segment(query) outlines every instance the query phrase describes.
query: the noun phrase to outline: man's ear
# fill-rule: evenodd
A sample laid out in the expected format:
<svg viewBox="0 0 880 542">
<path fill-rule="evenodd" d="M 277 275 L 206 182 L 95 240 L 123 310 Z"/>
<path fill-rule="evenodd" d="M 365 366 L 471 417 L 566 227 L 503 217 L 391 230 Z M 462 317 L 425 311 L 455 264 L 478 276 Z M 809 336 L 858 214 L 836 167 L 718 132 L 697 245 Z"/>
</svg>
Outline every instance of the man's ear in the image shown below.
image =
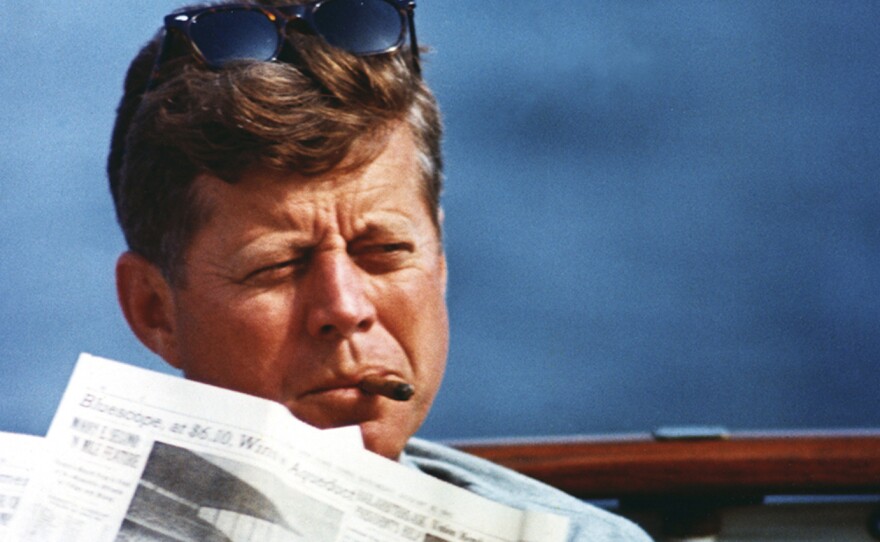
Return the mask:
<svg viewBox="0 0 880 542">
<path fill-rule="evenodd" d="M 143 257 L 128 250 L 119 257 L 116 267 L 116 276 L 118 300 L 123 313 L 131 329 L 143 344 L 174 367 L 179 368 L 181 364 L 176 336 L 176 329 L 173 291 L 159 269 Z"/>
<path fill-rule="evenodd" d="M 443 291 L 445 296 L 447 290 L 448 274 L 445 247 L 445 240 L 441 245 L 441 262 L 443 277 Z M 438 227 L 440 228 L 442 239 L 445 239 L 445 235 L 442 234 L 445 218 L 445 214 L 444 210 L 441 206 L 438 210 Z"/>
</svg>

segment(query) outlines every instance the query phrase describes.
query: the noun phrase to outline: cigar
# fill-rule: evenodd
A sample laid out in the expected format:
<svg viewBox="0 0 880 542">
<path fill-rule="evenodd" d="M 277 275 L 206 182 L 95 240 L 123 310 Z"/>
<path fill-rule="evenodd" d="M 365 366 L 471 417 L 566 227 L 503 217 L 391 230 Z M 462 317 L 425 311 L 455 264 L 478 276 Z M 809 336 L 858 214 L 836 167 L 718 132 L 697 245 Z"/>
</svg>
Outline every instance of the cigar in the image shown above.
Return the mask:
<svg viewBox="0 0 880 542">
<path fill-rule="evenodd" d="M 388 378 L 380 376 L 369 376 L 360 381 L 359 388 L 366 393 L 381 395 L 396 401 L 408 401 L 413 395 L 415 390 L 412 385 L 402 380 L 391 377 Z"/>
</svg>

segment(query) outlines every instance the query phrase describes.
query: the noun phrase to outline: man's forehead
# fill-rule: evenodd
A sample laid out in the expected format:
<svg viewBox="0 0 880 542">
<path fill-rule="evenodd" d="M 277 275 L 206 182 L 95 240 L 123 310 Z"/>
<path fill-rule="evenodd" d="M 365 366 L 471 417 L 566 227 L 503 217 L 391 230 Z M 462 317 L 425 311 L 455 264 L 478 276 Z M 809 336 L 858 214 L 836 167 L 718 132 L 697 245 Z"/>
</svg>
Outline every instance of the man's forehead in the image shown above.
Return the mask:
<svg viewBox="0 0 880 542">
<path fill-rule="evenodd" d="M 355 158 L 342 160 L 337 166 L 327 171 L 314 174 L 304 174 L 292 169 L 281 168 L 263 163 L 258 163 L 244 169 L 234 181 L 227 182 L 210 173 L 198 174 L 193 183 L 199 200 L 206 204 L 228 197 L 276 200 L 282 193 L 290 203 L 298 199 L 311 200 L 317 196 L 329 199 L 371 194 L 380 198 L 384 193 L 391 193 L 411 188 L 420 189 L 423 180 L 419 159 L 419 153 L 411 131 L 407 125 L 400 123 L 392 128 L 357 145 L 369 147 L 369 160 L 363 160 L 365 155 L 357 148 L 348 153 Z"/>
<path fill-rule="evenodd" d="M 383 152 L 374 162 L 357 171 L 332 171 L 318 176 L 308 176 L 266 168 L 252 168 L 236 183 L 227 183 L 211 175 L 200 175 L 193 185 L 200 203 L 208 211 L 206 227 L 211 230 L 225 230 L 227 235 L 235 235 L 235 230 L 257 236 L 260 231 L 278 230 L 319 233 L 329 227 L 336 227 L 344 236 L 378 234 L 414 227 L 414 223 L 431 218 L 421 190 L 421 182 L 414 156 L 390 156 Z"/>
</svg>

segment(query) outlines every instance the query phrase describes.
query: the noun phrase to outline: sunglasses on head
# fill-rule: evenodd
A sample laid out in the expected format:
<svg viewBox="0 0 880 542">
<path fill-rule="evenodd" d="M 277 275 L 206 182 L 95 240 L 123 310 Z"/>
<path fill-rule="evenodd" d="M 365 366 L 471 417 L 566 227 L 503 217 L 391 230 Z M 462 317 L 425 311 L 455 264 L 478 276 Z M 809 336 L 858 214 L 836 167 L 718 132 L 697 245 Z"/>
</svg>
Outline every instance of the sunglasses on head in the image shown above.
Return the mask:
<svg viewBox="0 0 880 542">
<path fill-rule="evenodd" d="M 217 70 L 230 62 L 241 60 L 270 61 L 277 60 L 285 44 L 287 30 L 292 28 L 319 36 L 327 43 L 358 56 L 366 56 L 392 52 L 404 45 L 408 29 L 414 72 L 420 72 L 414 21 L 415 0 L 319 0 L 308 3 L 273 7 L 251 4 L 232 4 L 175 12 L 165 17 L 165 40 L 158 56 L 148 88 L 152 87 L 161 64 L 171 56 L 169 40 L 174 33 L 186 38 L 194 56 L 209 67 Z"/>
</svg>

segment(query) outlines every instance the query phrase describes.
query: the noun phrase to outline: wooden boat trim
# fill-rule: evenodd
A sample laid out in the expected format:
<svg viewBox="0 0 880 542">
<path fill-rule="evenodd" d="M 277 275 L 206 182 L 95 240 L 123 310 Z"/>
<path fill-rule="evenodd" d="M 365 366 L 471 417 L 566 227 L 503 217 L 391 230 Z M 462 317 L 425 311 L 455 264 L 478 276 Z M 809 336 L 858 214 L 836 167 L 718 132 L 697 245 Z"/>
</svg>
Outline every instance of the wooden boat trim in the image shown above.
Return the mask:
<svg viewBox="0 0 880 542">
<path fill-rule="evenodd" d="M 714 497 L 739 497 L 799 494 L 880 494 L 880 430 L 841 431 L 736 433 L 721 438 L 660 441 L 647 434 L 529 440 L 464 441 L 450 443 L 457 448 L 506 466 L 581 498 L 649 499 L 662 496 L 695 497 L 710 495 Z"/>
</svg>

